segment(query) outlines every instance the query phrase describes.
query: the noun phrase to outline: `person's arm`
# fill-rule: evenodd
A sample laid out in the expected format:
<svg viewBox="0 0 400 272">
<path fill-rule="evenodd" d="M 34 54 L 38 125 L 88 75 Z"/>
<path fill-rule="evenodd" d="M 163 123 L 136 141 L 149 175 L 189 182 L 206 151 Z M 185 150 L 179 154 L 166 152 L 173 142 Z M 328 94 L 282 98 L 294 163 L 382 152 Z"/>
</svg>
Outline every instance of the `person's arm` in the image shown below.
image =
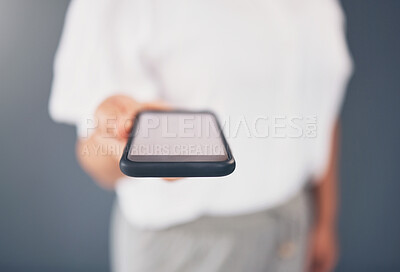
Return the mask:
<svg viewBox="0 0 400 272">
<path fill-rule="evenodd" d="M 100 186 L 110 189 L 114 188 L 116 181 L 120 178 L 124 176 L 119 168 L 119 161 L 126 144 L 129 133 L 132 127 L 135 116 L 140 110 L 149 109 L 166 109 L 167 107 L 163 104 L 158 102 L 152 103 L 139 103 L 130 97 L 122 95 L 114 95 L 104 100 L 97 108 L 95 115 L 98 125 L 93 133 L 86 139 L 81 138 L 77 140 L 76 151 L 76 155 L 81 166 Z"/>
<path fill-rule="evenodd" d="M 339 120 L 335 125 L 333 133 L 330 155 L 329 164 L 326 172 L 322 178 L 315 187 L 313 191 L 315 207 L 315 219 L 314 226 L 311 238 L 309 261 L 309 271 L 314 272 L 332 272 L 337 261 L 337 232 L 336 228 L 338 195 L 337 190 L 338 192 L 338 160 L 340 128 Z"/>
</svg>

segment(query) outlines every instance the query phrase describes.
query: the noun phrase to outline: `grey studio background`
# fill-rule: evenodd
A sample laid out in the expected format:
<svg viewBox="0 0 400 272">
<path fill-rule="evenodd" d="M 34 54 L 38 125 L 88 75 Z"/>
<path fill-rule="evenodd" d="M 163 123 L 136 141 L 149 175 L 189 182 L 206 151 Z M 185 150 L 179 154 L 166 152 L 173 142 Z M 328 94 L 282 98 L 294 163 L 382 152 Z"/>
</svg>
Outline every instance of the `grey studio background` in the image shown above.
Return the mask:
<svg viewBox="0 0 400 272">
<path fill-rule="evenodd" d="M 74 156 L 75 129 L 71 127 L 55 124 L 49 119 L 47 109 L 52 73 L 53 58 L 58 42 L 68 1 L 64 0 L 0 0 L 0 148 L 0 271 L 109 271 L 108 242 L 109 219 L 114 195 L 99 188 L 80 170 Z M 347 15 L 349 44 L 355 63 L 355 74 L 351 82 L 343 110 L 342 119 L 341 205 L 340 224 L 341 258 L 337 271 L 400 271 L 400 166 L 400 52 L 400 0 L 343 0 L 343 6 Z"/>
</svg>

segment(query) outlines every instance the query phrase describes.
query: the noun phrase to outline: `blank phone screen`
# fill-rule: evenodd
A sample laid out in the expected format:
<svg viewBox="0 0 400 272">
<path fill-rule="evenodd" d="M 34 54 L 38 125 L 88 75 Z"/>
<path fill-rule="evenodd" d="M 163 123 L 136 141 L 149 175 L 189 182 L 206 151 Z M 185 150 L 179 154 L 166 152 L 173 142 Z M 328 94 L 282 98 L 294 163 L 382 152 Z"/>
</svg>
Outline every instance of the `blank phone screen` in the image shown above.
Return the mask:
<svg viewBox="0 0 400 272">
<path fill-rule="evenodd" d="M 132 141 L 129 148 L 128 157 L 129 160 L 139 162 L 199 162 L 226 161 L 228 157 L 221 131 L 214 114 L 208 113 L 172 112 L 142 112 L 136 122 Z"/>
</svg>

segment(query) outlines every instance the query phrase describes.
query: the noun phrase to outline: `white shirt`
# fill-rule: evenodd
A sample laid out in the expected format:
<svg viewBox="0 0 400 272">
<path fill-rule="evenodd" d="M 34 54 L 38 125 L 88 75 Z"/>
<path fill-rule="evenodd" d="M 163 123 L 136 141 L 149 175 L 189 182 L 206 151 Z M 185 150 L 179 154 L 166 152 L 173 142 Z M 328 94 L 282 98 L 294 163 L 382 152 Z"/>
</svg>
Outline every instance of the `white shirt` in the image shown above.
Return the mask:
<svg viewBox="0 0 400 272">
<path fill-rule="evenodd" d="M 167 1 L 133 0 L 76 0 L 71 3 L 55 63 L 53 88 L 50 103 L 50 115 L 57 121 L 78 125 L 78 133 L 83 136 L 87 117 L 93 113 L 98 104 L 108 96 L 118 93 L 128 94 L 140 101 L 163 100 L 178 108 L 193 109 L 208 109 L 216 112 L 224 126 L 224 131 L 237 163 L 236 172 L 224 178 L 193 178 L 170 182 L 152 178 L 142 179 L 124 178 L 119 181 L 116 189 L 119 203 L 126 218 L 137 227 L 158 229 L 193 220 L 203 215 L 233 215 L 254 212 L 276 206 L 293 196 L 312 178 L 316 179 L 324 173 L 327 163 L 333 126 L 338 116 L 351 66 L 344 33 L 344 18 L 338 3 L 333 0 L 236 0 L 171 0 Z"/>
</svg>

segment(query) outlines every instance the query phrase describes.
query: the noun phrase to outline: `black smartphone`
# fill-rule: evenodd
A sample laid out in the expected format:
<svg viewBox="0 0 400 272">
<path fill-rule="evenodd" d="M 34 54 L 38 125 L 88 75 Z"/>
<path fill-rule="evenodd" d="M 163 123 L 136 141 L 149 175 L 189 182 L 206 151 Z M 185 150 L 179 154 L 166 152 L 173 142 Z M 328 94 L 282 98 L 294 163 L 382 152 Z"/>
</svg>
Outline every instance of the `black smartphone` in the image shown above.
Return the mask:
<svg viewBox="0 0 400 272">
<path fill-rule="evenodd" d="M 235 161 L 217 118 L 212 112 L 206 111 L 187 111 L 180 110 L 176 111 L 142 111 L 137 115 L 128 141 L 120 161 L 120 168 L 123 173 L 129 176 L 136 177 L 207 177 L 224 176 L 233 172 L 235 168 Z"/>
</svg>

